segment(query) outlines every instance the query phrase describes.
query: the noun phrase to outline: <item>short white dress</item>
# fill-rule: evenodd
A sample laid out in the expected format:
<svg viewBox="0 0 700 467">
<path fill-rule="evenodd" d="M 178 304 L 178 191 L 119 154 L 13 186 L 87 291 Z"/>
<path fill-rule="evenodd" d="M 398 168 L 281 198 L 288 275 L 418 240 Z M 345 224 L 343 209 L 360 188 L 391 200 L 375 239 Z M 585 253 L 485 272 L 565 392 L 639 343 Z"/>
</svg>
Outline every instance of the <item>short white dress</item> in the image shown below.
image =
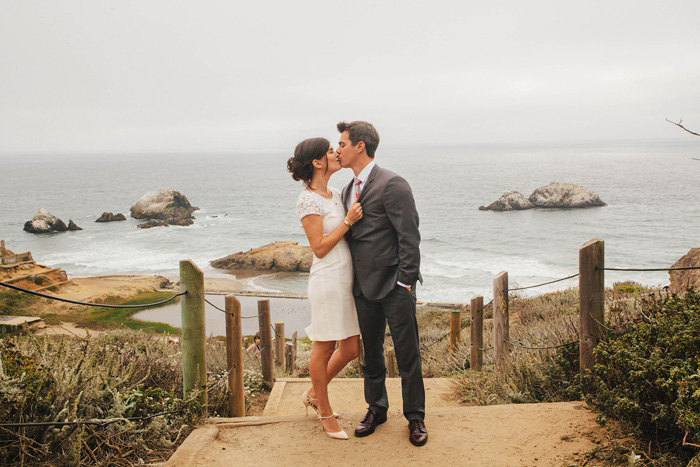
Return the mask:
<svg viewBox="0 0 700 467">
<path fill-rule="evenodd" d="M 314 341 L 329 341 L 342 340 L 360 333 L 354 298 L 352 291 L 353 283 L 353 269 L 350 251 L 346 239 L 342 238 L 335 247 L 322 258 L 318 258 L 314 254 L 308 282 L 308 298 L 311 305 L 311 324 L 306 330 L 308 337 Z M 300 220 L 309 215 L 321 215 L 323 224 L 323 235 L 327 236 L 340 225 L 345 217 L 345 211 L 342 203 L 340 191 L 330 187 L 333 195 L 331 200 L 308 190 L 303 190 L 299 195 L 296 207 L 298 216 Z"/>
</svg>

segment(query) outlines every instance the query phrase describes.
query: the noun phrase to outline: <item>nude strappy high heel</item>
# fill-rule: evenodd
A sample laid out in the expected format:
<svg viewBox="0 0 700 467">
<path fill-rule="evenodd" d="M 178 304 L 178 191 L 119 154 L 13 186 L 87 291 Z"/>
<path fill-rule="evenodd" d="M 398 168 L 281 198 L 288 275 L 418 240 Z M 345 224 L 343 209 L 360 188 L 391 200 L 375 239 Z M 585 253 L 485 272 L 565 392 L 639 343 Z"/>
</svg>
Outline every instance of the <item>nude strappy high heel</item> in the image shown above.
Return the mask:
<svg viewBox="0 0 700 467">
<path fill-rule="evenodd" d="M 318 407 L 316 403 L 317 399 L 313 398 L 308 394 L 310 389 L 308 389 L 302 393 L 302 402 L 305 406 L 306 410 L 306 414 L 308 417 L 308 412 L 309 406 L 316 411 L 318 416 Z M 334 417 L 338 418 L 340 416 L 336 412 L 332 412 Z"/>
<path fill-rule="evenodd" d="M 324 432 L 330 437 L 334 439 L 344 440 L 348 440 L 349 438 L 346 432 L 342 429 L 338 432 L 332 432 L 326 431 L 324 426 Z M 322 421 L 322 420 L 332 418 L 334 417 L 334 415 L 322 416 L 320 414 L 317 414 L 318 419 Z"/>
</svg>

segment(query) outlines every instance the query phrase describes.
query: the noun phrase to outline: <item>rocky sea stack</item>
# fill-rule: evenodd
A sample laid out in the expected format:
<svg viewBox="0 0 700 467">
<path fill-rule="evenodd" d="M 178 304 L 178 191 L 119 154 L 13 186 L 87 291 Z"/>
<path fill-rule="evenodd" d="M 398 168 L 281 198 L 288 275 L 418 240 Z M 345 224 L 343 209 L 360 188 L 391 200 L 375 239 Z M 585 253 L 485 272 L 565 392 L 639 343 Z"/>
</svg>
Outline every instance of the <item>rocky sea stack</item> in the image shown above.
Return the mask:
<svg viewBox="0 0 700 467">
<path fill-rule="evenodd" d="M 139 225 L 140 228 L 146 228 L 160 225 L 164 226 L 171 225 L 192 225 L 194 217 L 191 214 L 200 208 L 192 206 L 186 196 L 176 190 L 170 189 L 160 189 L 148 193 L 142 196 L 130 209 L 130 216 L 136 219 L 153 220 L 163 221 L 161 222 L 154 222 L 146 226 Z"/>
<path fill-rule="evenodd" d="M 99 222 L 101 223 L 106 222 L 121 221 L 125 221 L 126 217 L 121 213 L 116 214 L 116 215 L 111 212 L 103 212 L 103 214 L 94 222 Z"/>
<path fill-rule="evenodd" d="M 480 206 L 479 210 L 507 211 L 529 209 L 536 208 L 583 208 L 604 206 L 608 205 L 601 200 L 598 195 L 578 184 L 562 183 L 553 182 L 548 185 L 538 188 L 526 199 L 523 195 L 516 191 L 510 191 L 503 194 L 498 200 L 486 207 Z"/>
<path fill-rule="evenodd" d="M 508 191 L 501 196 L 498 200 L 485 207 L 483 206 L 479 207 L 480 210 L 509 211 L 530 209 L 535 207 L 531 202 L 520 193 L 516 191 Z"/>
<path fill-rule="evenodd" d="M 83 230 L 82 228 L 75 224 L 73 220 L 71 218 L 67 227 L 67 229 L 70 231 L 76 231 Z"/>
<path fill-rule="evenodd" d="M 68 230 L 68 228 L 62 220 L 52 214 L 42 207 L 37 212 L 32 220 L 25 223 L 23 230 L 32 233 L 64 232 Z"/>
<path fill-rule="evenodd" d="M 250 270 L 284 272 L 309 272 L 313 259 L 313 255 L 310 246 L 301 246 L 295 242 L 276 242 L 244 252 L 235 253 L 210 262 L 211 266 L 232 271 L 239 270 Z"/>
</svg>

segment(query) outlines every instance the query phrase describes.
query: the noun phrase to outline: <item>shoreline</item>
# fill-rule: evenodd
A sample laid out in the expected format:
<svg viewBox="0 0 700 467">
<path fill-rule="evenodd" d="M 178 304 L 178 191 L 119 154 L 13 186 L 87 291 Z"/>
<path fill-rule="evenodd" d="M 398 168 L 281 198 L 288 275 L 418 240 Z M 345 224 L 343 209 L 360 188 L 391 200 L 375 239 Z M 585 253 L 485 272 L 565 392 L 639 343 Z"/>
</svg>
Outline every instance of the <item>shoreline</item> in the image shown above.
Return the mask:
<svg viewBox="0 0 700 467">
<path fill-rule="evenodd" d="M 259 290 L 247 288 L 249 284 L 236 278 L 214 277 L 204 277 L 204 291 L 206 295 L 222 295 L 233 294 L 243 296 L 270 298 L 284 298 L 305 300 L 309 297 L 305 294 L 291 292 Z M 176 290 L 179 278 L 172 276 L 168 277 L 153 275 L 109 275 L 72 279 L 68 282 L 78 281 L 81 286 L 93 288 L 99 286 L 102 280 L 108 284 L 117 281 L 124 283 L 127 288 L 129 283 L 135 290 L 134 294 L 140 292 L 144 282 L 149 282 L 165 277 L 173 286 L 152 290 L 160 292 L 170 292 Z M 469 302 L 435 302 L 418 300 L 417 306 L 432 306 L 444 308 L 458 308 L 469 304 Z M 267 274 L 263 271 L 257 276 L 246 274 L 245 278 L 260 277 Z M 59 291 L 58 295 L 62 296 L 61 291 L 63 287 Z"/>
<path fill-rule="evenodd" d="M 80 277 L 73 278 L 60 285 L 55 292 L 44 291 L 44 293 L 55 295 L 59 297 L 88 302 L 103 302 L 107 297 L 120 296 L 124 298 L 144 292 L 169 292 L 178 291 L 179 276 L 170 275 L 164 276 L 155 274 L 151 275 L 135 274 L 113 274 L 100 276 Z M 307 300 L 307 294 L 294 292 L 259 289 L 251 288 L 249 280 L 269 275 L 268 271 L 258 271 L 257 275 L 247 271 L 243 273 L 243 281 L 230 273 L 214 273 L 204 277 L 204 291 L 206 295 L 222 295 L 233 294 L 237 295 L 267 298 L 282 298 Z M 449 309 L 456 309 L 469 305 L 470 301 L 427 301 L 417 300 L 417 306 L 428 306 Z M 53 311 L 59 311 L 71 309 L 74 305 L 57 302 L 47 305 Z"/>
<path fill-rule="evenodd" d="M 57 286 L 54 291 L 46 290 L 42 292 L 58 297 L 88 303 L 104 303 L 115 297 L 126 299 L 145 293 L 173 293 L 179 291 L 179 277 L 154 275 L 123 274 L 73 278 Z M 41 306 L 31 312 L 24 314 L 42 318 L 42 325 L 33 326 L 35 334 L 68 335 L 85 338 L 88 332 L 93 335 L 99 334 L 100 330 L 93 328 L 89 330 L 80 325 L 76 326 L 74 313 L 82 306 L 47 299 Z M 205 295 L 221 296 L 231 294 L 241 297 L 256 297 L 272 299 L 288 299 L 304 301 L 308 298 L 306 294 L 290 292 L 251 289 L 248 281 L 239 279 L 230 274 L 220 273 L 204 278 L 204 287 Z M 417 307 L 443 308 L 445 312 L 462 309 L 467 303 L 442 303 L 419 301 Z M 259 277 L 266 274 L 262 272 L 258 275 L 244 274 L 244 278 Z M 47 322 L 43 317 L 53 317 Z M 52 320 L 57 318 L 59 322 L 54 324 Z"/>
</svg>

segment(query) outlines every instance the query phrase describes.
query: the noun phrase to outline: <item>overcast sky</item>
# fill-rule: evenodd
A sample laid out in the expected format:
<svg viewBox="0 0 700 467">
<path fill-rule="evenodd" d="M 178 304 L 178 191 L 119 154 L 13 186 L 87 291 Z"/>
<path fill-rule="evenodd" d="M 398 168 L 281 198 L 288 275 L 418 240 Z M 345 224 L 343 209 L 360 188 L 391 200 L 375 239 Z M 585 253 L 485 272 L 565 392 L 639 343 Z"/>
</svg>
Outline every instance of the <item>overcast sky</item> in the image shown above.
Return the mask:
<svg viewBox="0 0 700 467">
<path fill-rule="evenodd" d="M 657 1 L 440 1 L 240 1 L 92 0 L 3 0 L 0 4 L 0 153 L 30 152 L 238 150 L 252 148 L 285 148 L 311 135 L 336 138 L 335 125 L 339 120 L 365 119 L 377 125 L 384 144 L 442 144 L 671 139 L 684 140 L 696 138 L 663 121 L 683 117 L 688 126 L 700 131 L 700 0 Z"/>
</svg>

